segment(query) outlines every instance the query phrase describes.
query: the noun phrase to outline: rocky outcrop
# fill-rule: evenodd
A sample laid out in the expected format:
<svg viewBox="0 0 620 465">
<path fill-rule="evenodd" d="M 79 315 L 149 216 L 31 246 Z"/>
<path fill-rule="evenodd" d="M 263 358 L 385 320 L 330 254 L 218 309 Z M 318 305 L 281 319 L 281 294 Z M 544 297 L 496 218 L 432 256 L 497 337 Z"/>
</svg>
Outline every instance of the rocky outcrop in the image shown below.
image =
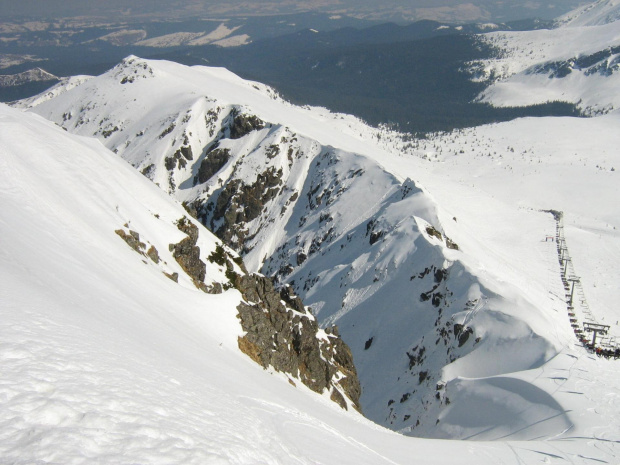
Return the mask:
<svg viewBox="0 0 620 465">
<path fill-rule="evenodd" d="M 140 241 L 140 236 L 138 232 L 131 230 L 127 233 L 123 229 L 119 229 L 114 232 L 120 237 L 135 251 L 143 255 L 146 247 L 146 244 Z"/>
<path fill-rule="evenodd" d="M 175 259 L 181 267 L 193 280 L 197 287 L 204 281 L 206 274 L 206 264 L 200 260 L 200 248 L 196 245 L 199 233 L 196 225 L 195 225 L 185 217 L 178 221 L 177 226 L 181 231 L 188 235 L 178 243 L 169 245 Z"/>
<path fill-rule="evenodd" d="M 227 163 L 230 158 L 230 150 L 226 149 L 214 149 L 209 151 L 201 163 L 198 173 L 198 183 L 203 183 L 209 180 L 214 175 Z"/>
<path fill-rule="evenodd" d="M 270 367 L 300 381 L 314 391 L 320 393 L 328 391 L 331 399 L 346 409 L 350 406 L 358 410 L 361 389 L 350 349 L 340 338 L 336 327 L 321 330 L 314 316 L 306 309 L 301 300 L 288 285 L 277 291 L 271 279 L 257 274 L 248 274 L 240 258 L 232 256 L 222 245 L 218 245 L 206 260 L 225 268 L 225 274 L 228 281 L 222 286 L 219 282 L 209 286 L 205 285 L 206 264 L 200 259 L 200 250 L 197 245 L 199 228 L 185 216 L 177 222 L 177 228 L 188 236 L 175 244 L 170 244 L 170 249 L 180 266 L 192 279 L 197 287 L 206 292 L 215 293 L 234 287 L 241 293 L 243 300 L 237 308 L 242 328 L 246 334 L 237 340 L 241 351 L 265 368 Z M 178 277 L 168 276 L 176 281 Z"/>
<path fill-rule="evenodd" d="M 282 185 L 282 170 L 276 170 L 272 167 L 257 176 L 256 181 L 252 184 L 248 185 L 237 179 L 229 182 L 219 194 L 217 200 L 209 202 L 206 207 L 207 212 L 201 211 L 199 215 L 204 223 L 209 225 L 211 230 L 228 245 L 238 250 L 242 250 L 247 234 L 245 228 L 246 224 L 259 216 L 267 203 L 277 196 Z M 207 223 L 206 217 L 210 217 L 210 221 Z"/>
<path fill-rule="evenodd" d="M 330 393 L 331 399 L 346 409 L 351 405 L 359 411 L 360 386 L 350 349 L 340 338 L 335 328 L 329 328 L 324 331 L 319 328 L 314 316 L 305 309 L 301 301 L 288 286 L 277 292 L 270 279 L 260 275 L 241 275 L 235 283 L 237 288 L 242 294 L 245 301 L 238 306 L 239 316 L 242 327 L 246 334 L 239 338 L 239 348 L 251 358 L 265 368 L 270 366 L 278 371 L 286 373 L 299 380 L 315 392 L 322 393 L 327 389 Z"/>
<path fill-rule="evenodd" d="M 238 139 L 246 135 L 255 130 L 263 129 L 265 126 L 264 122 L 256 116 L 252 115 L 240 114 L 234 111 L 232 122 L 230 126 L 230 139 Z"/>
</svg>

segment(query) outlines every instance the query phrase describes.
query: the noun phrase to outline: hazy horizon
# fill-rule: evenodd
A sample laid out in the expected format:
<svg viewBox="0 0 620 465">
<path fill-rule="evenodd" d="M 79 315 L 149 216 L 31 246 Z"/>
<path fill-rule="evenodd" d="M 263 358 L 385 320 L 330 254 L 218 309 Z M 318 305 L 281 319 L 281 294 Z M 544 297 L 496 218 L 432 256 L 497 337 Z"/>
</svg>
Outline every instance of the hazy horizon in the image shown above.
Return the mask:
<svg viewBox="0 0 620 465">
<path fill-rule="evenodd" d="M 316 12 L 345 15 L 374 20 L 394 20 L 413 21 L 423 19 L 430 19 L 449 22 L 498 21 L 507 21 L 530 18 L 552 19 L 586 2 L 575 0 L 538 1 L 528 0 L 509 1 L 503 0 L 385 0 L 380 3 L 370 0 L 270 0 L 263 2 L 247 0 L 230 0 L 223 2 L 208 0 L 165 1 L 160 0 L 26 0 L 0 0 L 0 22 L 23 19 L 56 19 L 80 16 L 98 16 L 126 20 L 152 18 L 167 18 L 171 19 L 246 16 L 288 14 L 306 12 Z"/>
</svg>

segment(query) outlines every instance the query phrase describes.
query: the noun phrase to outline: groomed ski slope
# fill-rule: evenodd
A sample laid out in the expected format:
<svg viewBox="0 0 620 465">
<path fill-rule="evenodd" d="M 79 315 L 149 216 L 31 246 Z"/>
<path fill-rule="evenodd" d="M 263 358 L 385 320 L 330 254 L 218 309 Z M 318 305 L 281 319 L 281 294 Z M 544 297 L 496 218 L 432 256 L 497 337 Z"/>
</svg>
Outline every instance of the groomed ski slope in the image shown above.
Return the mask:
<svg viewBox="0 0 620 465">
<path fill-rule="evenodd" d="M 240 297 L 235 290 L 216 296 L 206 295 L 186 283 L 174 284 L 155 265 L 144 261 L 113 233 L 126 222 L 144 233 L 141 238 L 157 246 L 165 262 L 173 266 L 164 246 L 181 235 L 171 223 L 185 214 L 180 206 L 97 142 L 67 134 L 38 117 L 0 106 L 0 210 L 0 230 L 4 245 L 0 254 L 0 356 L 2 367 L 0 382 L 0 455 L 4 463 L 162 463 L 283 463 L 327 464 L 462 463 L 610 463 L 618 453 L 618 394 L 615 365 L 577 351 L 559 357 L 546 367 L 525 375 L 581 400 L 578 414 L 584 418 L 577 434 L 565 434 L 563 440 L 481 443 L 410 439 L 381 428 L 298 385 L 295 389 L 284 377 L 261 369 L 237 350 L 236 338 L 240 331 L 234 308 Z M 216 241 L 201 229 L 202 247 L 209 248 Z"/>
</svg>

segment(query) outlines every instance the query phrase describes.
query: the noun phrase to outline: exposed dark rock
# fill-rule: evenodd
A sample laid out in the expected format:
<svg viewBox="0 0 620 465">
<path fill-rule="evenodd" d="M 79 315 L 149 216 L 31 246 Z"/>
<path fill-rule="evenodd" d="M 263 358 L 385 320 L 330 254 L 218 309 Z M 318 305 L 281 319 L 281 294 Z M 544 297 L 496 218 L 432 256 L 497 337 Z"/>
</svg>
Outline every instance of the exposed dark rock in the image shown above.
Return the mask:
<svg viewBox="0 0 620 465">
<path fill-rule="evenodd" d="M 379 229 L 380 230 L 375 230 L 377 223 L 377 219 L 372 219 L 367 223 L 366 228 L 367 226 L 366 236 L 370 236 L 369 242 L 371 246 L 372 245 L 379 241 L 383 237 L 385 233 L 383 230 Z"/>
<path fill-rule="evenodd" d="M 428 235 L 435 237 L 441 241 L 443 241 L 443 237 L 441 233 L 435 228 L 432 226 L 427 226 L 426 231 Z"/>
<path fill-rule="evenodd" d="M 370 236 L 370 245 L 372 245 L 379 241 L 382 237 L 383 237 L 384 233 L 383 231 L 373 231 Z"/>
<path fill-rule="evenodd" d="M 330 400 L 337 403 L 340 407 L 346 410 L 347 408 L 347 404 L 344 398 L 340 392 L 336 389 L 332 387 L 332 393 L 330 397 Z"/>
<path fill-rule="evenodd" d="M 206 264 L 200 260 L 200 248 L 196 245 L 199 233 L 197 226 L 184 217 L 177 224 L 177 228 L 189 236 L 177 243 L 170 246 L 173 256 L 182 268 L 194 281 L 197 286 L 204 281 L 206 274 Z"/>
<path fill-rule="evenodd" d="M 178 149 L 175 153 L 175 157 L 178 155 L 183 157 L 187 160 L 193 160 L 193 153 L 190 145 L 187 146 L 183 146 Z"/>
<path fill-rule="evenodd" d="M 162 132 L 159 136 L 159 139 L 162 139 L 173 131 L 176 126 L 177 125 L 173 122 L 165 129 Z"/>
<path fill-rule="evenodd" d="M 107 138 L 111 136 L 114 132 L 119 131 L 119 127 L 115 126 L 113 128 L 105 130 L 102 130 L 101 133 L 104 138 Z"/>
<path fill-rule="evenodd" d="M 235 112 L 230 129 L 230 139 L 238 139 L 246 135 L 255 130 L 262 129 L 265 127 L 264 122 L 259 118 L 253 115 L 239 114 Z"/>
<path fill-rule="evenodd" d="M 215 263 L 221 266 L 225 266 L 227 262 L 226 257 L 226 253 L 223 247 L 218 244 L 217 246 L 216 244 L 216 249 L 209 255 L 208 259 L 211 263 Z"/>
<path fill-rule="evenodd" d="M 426 350 L 424 346 L 421 346 L 418 350 L 418 345 L 411 350 L 411 352 L 406 353 L 409 359 L 409 369 L 412 369 L 414 366 L 423 364 L 424 359 L 424 355 Z"/>
<path fill-rule="evenodd" d="M 152 179 L 155 172 L 155 165 L 153 164 L 149 164 L 149 165 L 143 168 L 141 172 L 144 176 L 150 179 Z"/>
<path fill-rule="evenodd" d="M 446 269 L 436 269 L 434 275 L 435 283 L 440 283 L 447 278 L 448 274 L 448 270 Z"/>
<path fill-rule="evenodd" d="M 458 346 L 461 347 L 469 340 L 469 336 L 473 334 L 473 329 L 470 327 L 464 327 L 459 324 L 454 324 L 454 334 L 458 339 Z"/>
<path fill-rule="evenodd" d="M 223 287 L 220 283 L 216 282 L 209 286 L 204 286 L 204 291 L 209 294 L 219 294 L 223 293 Z"/>
<path fill-rule="evenodd" d="M 191 147 L 183 147 L 175 152 L 171 157 L 166 157 L 164 161 L 166 169 L 171 172 L 177 166 L 179 170 L 183 168 L 187 165 L 186 156 L 187 152 L 183 153 L 183 149 L 188 149 L 191 158 Z"/>
<path fill-rule="evenodd" d="M 144 250 L 147 245 L 140 241 L 140 235 L 135 231 L 130 230 L 128 235 L 123 229 L 119 229 L 114 232 L 121 237 L 132 249 L 141 254 L 144 254 Z"/>
<path fill-rule="evenodd" d="M 178 278 L 179 276 L 177 272 L 171 273 L 173 274 L 165 273 L 164 271 L 164 275 L 166 276 L 173 281 L 177 283 L 178 283 Z"/>
<path fill-rule="evenodd" d="M 458 250 L 459 250 L 459 246 L 449 238 L 447 236 L 446 238 L 446 244 L 449 249 Z"/>
<path fill-rule="evenodd" d="M 186 212 L 193 218 L 197 219 L 198 215 L 198 208 L 202 203 L 203 202 L 199 200 L 194 202 L 190 202 L 184 201 L 182 205 Z"/>
<path fill-rule="evenodd" d="M 372 337 L 366 341 L 365 345 L 364 350 L 368 350 L 371 346 L 373 342 L 374 337 Z"/>
<path fill-rule="evenodd" d="M 276 170 L 272 167 L 257 176 L 256 182 L 248 186 L 239 180 L 230 181 L 220 193 L 214 205 L 210 214 L 207 207 L 206 217 L 210 216 L 210 229 L 228 245 L 238 249 L 242 248 L 247 236 L 245 224 L 258 217 L 267 203 L 277 196 L 280 190 L 278 187 L 282 184 L 282 170 Z"/>
<path fill-rule="evenodd" d="M 280 153 L 280 147 L 277 145 L 273 145 L 273 144 L 266 148 L 265 153 L 268 159 L 272 159 Z"/>
<path fill-rule="evenodd" d="M 306 260 L 308 258 L 306 253 L 299 251 L 296 258 L 296 262 L 298 266 L 304 263 Z"/>
<path fill-rule="evenodd" d="M 284 286 L 280 291 L 280 295 L 281 299 L 285 302 L 287 306 L 301 313 L 306 313 L 306 310 L 300 297 L 295 294 L 293 288 L 290 286 Z M 329 333 L 326 329 L 327 334 L 335 334 L 337 337 L 337 327 L 335 331 L 331 328 L 329 328 Z"/>
<path fill-rule="evenodd" d="M 315 318 L 306 312 L 300 300 L 288 286 L 278 292 L 270 279 L 259 275 L 243 275 L 236 279 L 235 285 L 242 294 L 245 301 L 237 307 L 242 327 L 246 334 L 239 338 L 239 348 L 264 368 L 271 367 L 299 379 L 312 390 L 321 393 L 326 389 L 330 389 L 332 399 L 345 408 L 347 404 L 342 394 L 347 396 L 358 409 L 361 390 L 350 350 L 340 338 L 332 334 L 327 336 L 327 340 L 316 338 L 319 328 Z M 335 375 L 339 372 L 343 378 L 336 382 Z"/>
<path fill-rule="evenodd" d="M 227 163 L 230 158 L 230 149 L 213 149 L 208 153 L 201 163 L 198 174 L 198 182 L 203 183 L 209 180 L 214 175 Z"/>
<path fill-rule="evenodd" d="M 159 255 L 157 249 L 153 246 L 152 245 L 146 253 L 149 258 L 155 263 L 159 263 L 160 260 Z"/>
<path fill-rule="evenodd" d="M 187 218 L 183 216 L 177 223 L 177 228 L 182 232 L 188 235 L 191 240 L 194 244 L 198 241 L 199 233 L 198 227 L 194 224 Z"/>
</svg>

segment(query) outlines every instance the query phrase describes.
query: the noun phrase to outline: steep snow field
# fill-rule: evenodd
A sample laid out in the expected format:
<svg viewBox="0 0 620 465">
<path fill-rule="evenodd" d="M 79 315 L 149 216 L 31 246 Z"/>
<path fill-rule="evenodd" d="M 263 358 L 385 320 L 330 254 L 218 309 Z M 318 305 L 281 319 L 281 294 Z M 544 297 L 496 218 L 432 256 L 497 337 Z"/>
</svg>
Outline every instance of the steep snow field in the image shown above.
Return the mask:
<svg viewBox="0 0 620 465">
<path fill-rule="evenodd" d="M 204 294 L 182 279 L 178 285 L 165 277 L 159 267 L 142 259 L 113 233 L 126 223 L 145 233 L 140 238 L 158 247 L 171 271 L 175 269 L 165 246 L 182 235 L 172 223 L 185 213 L 181 207 L 97 142 L 67 134 L 39 118 L 0 105 L 1 218 L 0 229 L 5 246 L 0 254 L 1 291 L 0 348 L 0 454 L 3 463 L 185 463 L 286 463 L 381 464 L 410 463 L 412 459 L 430 463 L 596 463 L 612 461 L 618 452 L 617 395 L 612 364 L 578 352 L 558 357 L 548 367 L 525 374 L 564 396 L 580 398 L 580 409 L 574 413 L 586 426 L 559 439 L 540 442 L 472 443 L 410 439 L 381 428 L 298 385 L 295 389 L 284 377 L 261 369 L 237 350 L 236 337 L 241 333 L 234 308 L 241 296 L 234 290 L 218 296 Z M 202 229 L 200 246 L 209 251 L 217 241 Z M 551 410 L 555 404 L 533 396 L 530 400 Z"/>
</svg>

